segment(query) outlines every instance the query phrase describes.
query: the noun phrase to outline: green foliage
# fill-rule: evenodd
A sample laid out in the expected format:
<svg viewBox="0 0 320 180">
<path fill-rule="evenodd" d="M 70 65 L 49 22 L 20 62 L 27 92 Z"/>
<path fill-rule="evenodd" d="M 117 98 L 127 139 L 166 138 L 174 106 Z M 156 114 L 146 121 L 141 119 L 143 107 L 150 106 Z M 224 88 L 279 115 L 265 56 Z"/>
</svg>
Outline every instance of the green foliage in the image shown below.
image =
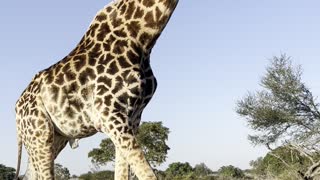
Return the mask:
<svg viewBox="0 0 320 180">
<path fill-rule="evenodd" d="M 270 175 L 280 177 L 280 176 L 287 177 L 293 174 L 298 178 L 311 179 L 320 174 L 320 163 L 319 158 L 314 154 L 319 154 L 320 150 L 319 142 L 320 126 L 320 117 L 319 104 L 315 102 L 315 99 L 310 91 L 301 79 L 302 71 L 300 66 L 293 66 L 291 59 L 284 55 L 280 57 L 274 57 L 268 67 L 265 75 L 261 81 L 262 90 L 256 92 L 250 93 L 237 103 L 237 113 L 241 116 L 245 117 L 250 127 L 258 133 L 249 136 L 249 140 L 256 145 L 265 145 L 271 150 L 273 146 L 278 145 L 290 147 L 289 150 L 281 148 L 270 153 L 263 160 L 259 170 L 257 167 L 254 171 L 260 171 L 263 169 L 270 169 L 265 172 L 266 176 Z M 290 157 L 287 156 L 290 153 Z"/>
<path fill-rule="evenodd" d="M 163 126 L 161 122 L 143 122 L 140 126 L 137 133 L 137 139 L 142 148 L 145 153 L 145 156 L 148 161 L 151 165 L 156 166 L 161 164 L 166 161 L 168 150 L 171 149 L 167 146 L 166 142 L 168 139 L 169 130 L 168 128 Z"/>
<path fill-rule="evenodd" d="M 174 162 L 176 163 L 171 163 L 167 169 L 166 170 L 167 178 L 171 179 L 172 178 L 180 178 L 191 175 L 193 173 L 193 169 L 191 165 L 188 162 L 184 163 L 178 162 Z"/>
<path fill-rule="evenodd" d="M 253 173 L 261 177 L 265 177 L 270 176 L 276 177 L 280 179 L 288 179 L 289 176 L 291 179 L 295 179 L 299 178 L 299 172 L 303 172 L 307 171 L 307 168 L 312 165 L 312 162 L 298 151 L 285 146 L 276 149 L 268 153 L 265 157 L 261 157 L 254 161 L 250 162 L 250 164 L 253 168 Z"/>
<path fill-rule="evenodd" d="M 249 136 L 249 140 L 255 144 L 260 144 L 267 145 L 274 144 L 279 141 L 284 142 L 292 141 L 305 142 L 313 138 L 319 134 L 320 124 L 320 114 L 318 110 L 318 107 L 312 94 L 306 86 L 301 80 L 302 71 L 300 66 L 293 66 L 291 60 L 287 56 L 283 55 L 280 57 L 274 57 L 270 65 L 267 69 L 266 75 L 262 77 L 261 84 L 263 90 L 256 92 L 250 93 L 237 103 L 237 113 L 247 119 L 250 127 L 258 132 L 257 134 Z"/>
<path fill-rule="evenodd" d="M 161 122 L 145 122 L 140 125 L 137 134 L 137 140 L 145 153 L 145 156 L 149 163 L 154 166 L 162 164 L 167 159 L 167 153 L 170 148 L 167 146 L 166 142 L 168 138 L 169 130 L 168 128 L 163 126 Z M 88 156 L 94 164 L 99 166 L 104 165 L 110 162 L 114 162 L 115 156 L 115 147 L 110 139 L 104 139 L 100 144 L 100 148 L 96 148 L 89 152 Z"/>
<path fill-rule="evenodd" d="M 89 172 L 85 174 L 83 174 L 80 176 L 79 177 L 80 180 L 106 180 L 104 179 L 110 180 L 114 180 L 114 172 L 112 171 L 100 171 L 98 172 L 94 172 L 96 173 Z"/>
<path fill-rule="evenodd" d="M 0 180 L 10 180 L 14 179 L 16 170 L 15 169 L 10 167 L 6 167 L 5 165 L 0 164 Z"/>
<path fill-rule="evenodd" d="M 244 178 L 245 176 L 244 172 L 240 169 L 231 165 L 227 166 L 225 166 L 221 167 L 218 171 L 219 176 L 224 179 L 237 179 Z"/>
<path fill-rule="evenodd" d="M 249 173 L 255 174 L 257 176 L 261 177 L 265 177 L 267 174 L 267 170 L 266 172 L 267 166 L 267 164 L 265 162 L 263 157 L 260 157 L 255 160 L 250 161 L 250 165 L 252 168 L 251 172 Z"/>
<path fill-rule="evenodd" d="M 169 167 L 164 171 L 154 169 L 154 171 L 156 175 L 159 180 L 215 180 L 218 178 L 212 175 L 213 172 L 203 163 L 196 165 L 194 169 L 189 163 L 183 163 L 177 162 L 169 165 Z M 99 172 L 89 172 L 80 176 L 79 177 L 80 180 L 100 180 L 104 179 L 113 180 L 114 178 L 114 172 L 112 171 L 101 171 Z M 138 179 L 135 177 L 131 177 L 131 179 L 136 180 Z"/>
<path fill-rule="evenodd" d="M 99 166 L 107 164 L 109 162 L 113 162 L 115 158 L 115 147 L 111 139 L 107 138 L 108 139 L 103 139 L 100 144 L 100 148 L 95 148 L 88 153 L 88 157 L 91 158 L 92 163 Z"/>
<path fill-rule="evenodd" d="M 55 175 L 55 179 L 58 180 L 69 180 L 70 178 L 70 174 L 69 170 L 65 167 L 64 167 L 60 164 L 56 164 L 54 165 Z"/>
<path fill-rule="evenodd" d="M 214 172 L 203 163 L 202 163 L 195 165 L 195 167 L 193 169 L 194 176 L 195 174 L 198 177 L 202 177 L 207 176 L 213 173 Z"/>
</svg>

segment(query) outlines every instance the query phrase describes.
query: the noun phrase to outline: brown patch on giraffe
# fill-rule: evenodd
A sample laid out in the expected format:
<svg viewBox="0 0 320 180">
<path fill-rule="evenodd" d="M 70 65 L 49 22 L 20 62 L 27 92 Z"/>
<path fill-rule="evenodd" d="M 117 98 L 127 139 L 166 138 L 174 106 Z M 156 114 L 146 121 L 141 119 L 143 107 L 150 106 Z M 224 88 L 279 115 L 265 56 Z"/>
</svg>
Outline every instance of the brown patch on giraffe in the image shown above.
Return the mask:
<svg viewBox="0 0 320 180">
<path fill-rule="evenodd" d="M 144 6 L 148 7 L 152 7 L 155 3 L 155 1 L 153 0 L 143 0 L 143 2 L 142 2 Z"/>
<path fill-rule="evenodd" d="M 126 124 L 127 116 L 124 115 L 124 112 L 117 112 L 116 115 L 118 118 L 119 119 L 123 122 L 122 123 Z"/>
<path fill-rule="evenodd" d="M 108 86 L 107 88 L 104 84 L 102 85 L 98 85 L 97 89 L 97 93 L 98 95 L 102 95 L 106 94 L 109 90 Z"/>
<path fill-rule="evenodd" d="M 117 65 L 116 61 L 112 61 L 114 62 L 111 62 L 107 70 L 107 73 L 111 75 L 112 75 L 116 74 L 119 70 L 119 69 Z"/>
<path fill-rule="evenodd" d="M 76 74 L 72 71 L 70 70 L 64 73 L 65 76 L 67 81 L 72 81 L 76 79 Z"/>
<path fill-rule="evenodd" d="M 124 56 L 120 56 L 119 58 L 118 56 L 118 61 L 121 68 L 126 69 L 124 68 L 128 68 L 132 66 L 132 64 L 130 64 Z"/>
<path fill-rule="evenodd" d="M 97 29 L 99 28 L 99 24 L 94 24 L 90 26 L 90 30 L 87 32 L 87 36 L 93 37 L 92 38 L 96 36 Z M 86 43 L 82 43 L 82 42 L 79 44 L 83 45 Z M 84 47 L 81 48 L 84 49 Z"/>
<path fill-rule="evenodd" d="M 98 29 L 97 40 L 99 41 L 103 41 L 104 39 L 107 35 L 108 34 L 111 32 L 108 22 L 105 22 L 101 24 L 99 30 Z"/>
<path fill-rule="evenodd" d="M 69 99 L 70 108 L 71 107 L 72 107 L 78 112 L 80 112 L 84 107 L 83 101 L 82 103 L 80 100 L 81 99 Z"/>
<path fill-rule="evenodd" d="M 47 74 L 45 80 L 47 84 L 51 84 L 54 80 L 54 77 L 53 72 L 49 71 L 49 72 L 45 74 Z"/>
<path fill-rule="evenodd" d="M 65 82 L 64 79 L 64 74 L 63 73 L 59 73 L 56 77 L 55 80 L 55 84 L 59 85 L 60 86 Z"/>
<path fill-rule="evenodd" d="M 122 133 L 122 126 L 120 126 L 116 128 L 118 132 Z"/>
<path fill-rule="evenodd" d="M 99 22 L 101 22 L 107 19 L 107 15 L 103 12 L 101 13 L 98 15 L 97 15 L 95 19 Z"/>
<path fill-rule="evenodd" d="M 106 76 L 100 76 L 97 80 L 98 83 L 103 83 L 103 84 L 108 86 L 109 87 L 113 86 L 112 85 L 112 80 Z"/>
<path fill-rule="evenodd" d="M 129 35 L 134 38 L 138 38 L 137 37 L 139 30 L 140 32 L 141 26 L 139 21 L 131 21 L 131 22 L 127 24 L 127 30 L 129 31 Z"/>
<path fill-rule="evenodd" d="M 119 55 L 124 53 L 126 48 L 128 47 L 128 42 L 125 40 L 117 40 L 114 45 L 113 49 L 113 53 L 118 54 L 119 54 Z"/>
<path fill-rule="evenodd" d="M 172 1 L 165 0 L 161 0 L 158 2 L 162 2 L 166 7 L 170 7 L 170 2 Z"/>
<path fill-rule="evenodd" d="M 120 28 L 122 29 L 116 30 L 113 32 L 117 37 L 123 38 L 127 37 L 127 34 L 124 30 L 124 28 Z"/>
<path fill-rule="evenodd" d="M 119 96 L 118 97 L 118 101 L 123 104 L 127 104 L 130 97 L 128 93 L 126 92 L 125 92 Z"/>
<path fill-rule="evenodd" d="M 153 11 L 148 11 L 150 12 L 147 12 L 144 18 L 145 22 L 146 22 L 145 26 L 151 28 L 157 28 L 158 24 L 155 19 L 154 14 L 153 16 Z"/>
<path fill-rule="evenodd" d="M 100 43 L 96 43 L 93 47 L 91 51 L 88 52 L 89 59 L 94 58 L 92 59 L 98 58 L 101 54 L 101 45 Z"/>
<path fill-rule="evenodd" d="M 72 82 L 68 87 L 69 94 L 71 92 L 77 92 L 79 89 L 80 88 L 78 84 L 76 83 L 78 82 Z"/>
<path fill-rule="evenodd" d="M 125 107 L 121 104 L 117 102 L 113 102 L 115 103 L 113 105 L 116 111 L 125 112 L 126 111 L 126 107 Z"/>
<path fill-rule="evenodd" d="M 149 34 L 145 32 L 141 34 L 139 40 L 141 44 L 148 44 L 146 43 L 151 42 L 153 37 L 151 37 L 153 36 Z"/>
<path fill-rule="evenodd" d="M 78 118 L 77 122 L 80 124 L 81 124 L 85 121 L 83 121 L 83 117 L 82 116 L 78 116 Z"/>
<path fill-rule="evenodd" d="M 113 9 L 113 7 L 112 6 L 108 6 L 106 9 L 106 12 L 110 13 Z"/>
<path fill-rule="evenodd" d="M 76 56 L 74 58 L 74 66 L 76 71 L 80 71 L 86 64 L 86 60 L 87 58 L 85 54 L 80 55 Z"/>
<path fill-rule="evenodd" d="M 130 49 L 127 53 L 127 57 L 129 61 L 133 64 L 139 64 L 140 62 L 140 57 L 135 53 L 131 50 Z"/>
<path fill-rule="evenodd" d="M 70 62 L 69 62 L 65 64 L 64 65 L 62 69 L 63 72 L 68 72 L 69 71 L 71 66 L 70 67 Z"/>
<path fill-rule="evenodd" d="M 107 106 L 106 108 L 104 108 L 103 114 L 106 118 L 107 117 L 109 116 L 109 112 L 110 110 Z M 106 123 L 106 119 L 103 119 L 103 122 Z"/>
<path fill-rule="evenodd" d="M 106 51 L 110 51 L 111 49 L 111 47 L 109 43 L 103 43 L 103 50 Z"/>
<path fill-rule="evenodd" d="M 139 7 L 137 7 L 135 12 L 134 15 L 134 19 L 139 19 L 143 17 L 144 13 L 143 9 Z"/>
<path fill-rule="evenodd" d="M 110 107 L 108 106 L 111 106 L 111 101 L 113 97 L 112 95 L 108 95 L 104 97 L 104 102 L 103 102 L 106 106 Z"/>
<path fill-rule="evenodd" d="M 60 87 L 56 86 L 57 85 L 52 85 L 52 88 L 51 86 L 50 91 L 52 95 L 52 100 L 55 102 L 59 101 L 58 100 L 59 95 Z"/>
<path fill-rule="evenodd" d="M 118 76 L 116 78 L 116 83 L 112 91 L 110 92 L 114 94 L 116 93 L 123 88 L 123 81 L 124 81 L 122 77 Z"/>
<path fill-rule="evenodd" d="M 54 65 L 54 74 L 58 74 L 62 68 L 62 64 L 61 63 L 57 63 L 59 64 Z"/>
<path fill-rule="evenodd" d="M 85 85 L 90 79 L 92 80 L 96 78 L 96 75 L 93 69 L 89 68 L 86 68 L 85 70 L 81 72 L 78 78 L 79 81 L 81 85 Z"/>
<path fill-rule="evenodd" d="M 99 74 L 101 74 L 105 72 L 105 66 L 100 64 L 101 65 L 99 65 L 96 67 L 98 75 Z"/>
<path fill-rule="evenodd" d="M 119 1 L 118 5 L 117 3 L 117 8 L 119 9 L 125 4 L 124 1 Z"/>
<path fill-rule="evenodd" d="M 125 4 L 123 4 L 120 9 L 120 15 L 122 15 L 126 13 L 127 9 L 127 5 Z"/>
<path fill-rule="evenodd" d="M 117 120 L 114 120 L 114 123 L 117 127 L 117 125 L 121 124 L 121 122 Z"/>
<path fill-rule="evenodd" d="M 125 17 L 127 20 L 131 19 L 133 15 L 135 8 L 135 3 L 133 2 L 129 2 Z"/>
</svg>

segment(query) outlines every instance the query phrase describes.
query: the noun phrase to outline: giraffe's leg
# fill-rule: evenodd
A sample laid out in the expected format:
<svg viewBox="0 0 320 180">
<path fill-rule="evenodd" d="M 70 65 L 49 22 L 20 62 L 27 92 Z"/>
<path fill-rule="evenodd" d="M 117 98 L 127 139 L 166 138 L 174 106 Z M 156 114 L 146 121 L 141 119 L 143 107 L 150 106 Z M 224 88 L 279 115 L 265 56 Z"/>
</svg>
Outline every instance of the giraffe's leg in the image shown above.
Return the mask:
<svg viewBox="0 0 320 180">
<path fill-rule="evenodd" d="M 120 149 L 116 149 L 116 153 L 115 170 L 115 177 L 118 177 L 115 179 L 128 180 L 131 175 L 131 173 L 129 165 L 126 160 L 124 156 L 119 152 L 121 151 Z M 137 133 L 141 118 L 141 112 L 133 123 L 133 133 L 135 134 Z"/>
<path fill-rule="evenodd" d="M 119 148 L 116 148 L 116 152 L 115 165 L 115 179 L 118 180 L 128 180 L 129 176 L 129 165 L 126 160 L 124 156 L 121 153 Z"/>
<path fill-rule="evenodd" d="M 68 141 L 68 138 L 65 137 L 61 135 L 56 132 L 55 131 L 54 138 L 53 151 L 53 155 L 54 159 L 56 159 L 59 153 L 63 150 L 66 145 Z"/>
<path fill-rule="evenodd" d="M 111 139 L 115 145 L 116 149 L 120 153 L 117 157 L 121 156 L 125 159 L 132 169 L 134 173 L 135 173 L 139 180 L 155 180 L 157 179 L 152 169 L 149 164 L 145 159 L 144 154 L 142 150 L 138 144 L 133 132 L 132 126 L 129 126 L 129 119 L 126 115 L 121 113 L 117 113 L 116 115 L 112 116 L 110 122 L 106 121 L 107 123 L 103 125 L 101 130 L 107 134 Z M 125 172 L 117 171 L 121 172 L 121 176 Z M 129 166 L 125 166 L 126 169 Z M 119 179 L 116 176 L 115 179 Z"/>
<path fill-rule="evenodd" d="M 23 177 L 23 180 L 29 180 L 38 179 L 37 176 L 36 170 L 35 169 L 32 164 L 30 158 L 28 161 L 27 169 Z"/>
<path fill-rule="evenodd" d="M 53 158 L 53 153 L 54 133 L 54 129 L 51 120 L 47 118 L 45 111 L 39 107 L 34 107 L 35 112 L 32 116 L 30 115 L 24 118 L 27 125 L 24 132 L 24 144 L 29 156 L 27 175 L 24 179 L 45 180 L 50 180 L 54 179 Z"/>
<path fill-rule="evenodd" d="M 53 151 L 53 158 L 55 159 L 62 150 L 66 145 L 68 141 L 68 139 L 61 135 L 57 133 L 55 133 L 54 136 Z M 26 172 L 23 178 L 23 180 L 29 180 L 38 179 L 36 171 L 32 163 L 30 158 L 28 161 L 28 164 Z"/>
</svg>

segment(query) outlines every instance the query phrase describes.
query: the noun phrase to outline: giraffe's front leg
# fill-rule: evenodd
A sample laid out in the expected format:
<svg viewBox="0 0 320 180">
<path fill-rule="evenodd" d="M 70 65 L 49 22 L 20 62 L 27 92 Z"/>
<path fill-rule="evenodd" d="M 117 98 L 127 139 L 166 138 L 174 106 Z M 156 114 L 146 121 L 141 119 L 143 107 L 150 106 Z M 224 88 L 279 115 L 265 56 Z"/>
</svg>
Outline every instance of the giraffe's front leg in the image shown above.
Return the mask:
<svg viewBox="0 0 320 180">
<path fill-rule="evenodd" d="M 121 179 L 128 178 L 128 167 L 126 163 L 122 163 L 124 159 L 128 163 L 139 180 L 155 180 L 157 179 L 152 169 L 149 164 L 146 160 L 144 154 L 142 150 L 138 144 L 133 132 L 132 126 L 129 126 L 129 118 L 125 114 L 121 113 L 115 113 L 110 117 L 104 122 L 106 122 L 103 126 L 101 130 L 107 134 L 111 139 L 115 145 L 118 155 L 115 157 L 121 159 L 116 159 L 116 173 L 115 179 Z"/>
<path fill-rule="evenodd" d="M 121 153 L 119 148 L 116 148 L 116 152 L 115 167 L 115 179 L 118 180 L 128 180 L 129 176 L 129 165 L 126 160 L 124 156 Z"/>
</svg>

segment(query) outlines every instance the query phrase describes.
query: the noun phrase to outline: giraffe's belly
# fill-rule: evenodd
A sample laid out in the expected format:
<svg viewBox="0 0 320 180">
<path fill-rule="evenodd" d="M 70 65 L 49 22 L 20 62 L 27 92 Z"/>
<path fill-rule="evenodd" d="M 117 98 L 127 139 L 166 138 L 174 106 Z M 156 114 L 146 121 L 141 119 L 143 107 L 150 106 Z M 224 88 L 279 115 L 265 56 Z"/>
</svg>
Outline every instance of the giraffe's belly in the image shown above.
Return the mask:
<svg viewBox="0 0 320 180">
<path fill-rule="evenodd" d="M 42 94 L 43 103 L 55 127 L 56 131 L 65 136 L 69 138 L 81 138 L 85 137 L 90 136 L 96 133 L 97 131 L 94 125 L 96 120 L 95 117 L 98 117 L 93 114 L 94 110 L 93 104 L 93 91 L 94 85 L 89 85 L 81 87 L 77 87 L 76 91 L 72 85 L 64 87 L 57 91 L 53 86 L 44 87 Z"/>
</svg>

